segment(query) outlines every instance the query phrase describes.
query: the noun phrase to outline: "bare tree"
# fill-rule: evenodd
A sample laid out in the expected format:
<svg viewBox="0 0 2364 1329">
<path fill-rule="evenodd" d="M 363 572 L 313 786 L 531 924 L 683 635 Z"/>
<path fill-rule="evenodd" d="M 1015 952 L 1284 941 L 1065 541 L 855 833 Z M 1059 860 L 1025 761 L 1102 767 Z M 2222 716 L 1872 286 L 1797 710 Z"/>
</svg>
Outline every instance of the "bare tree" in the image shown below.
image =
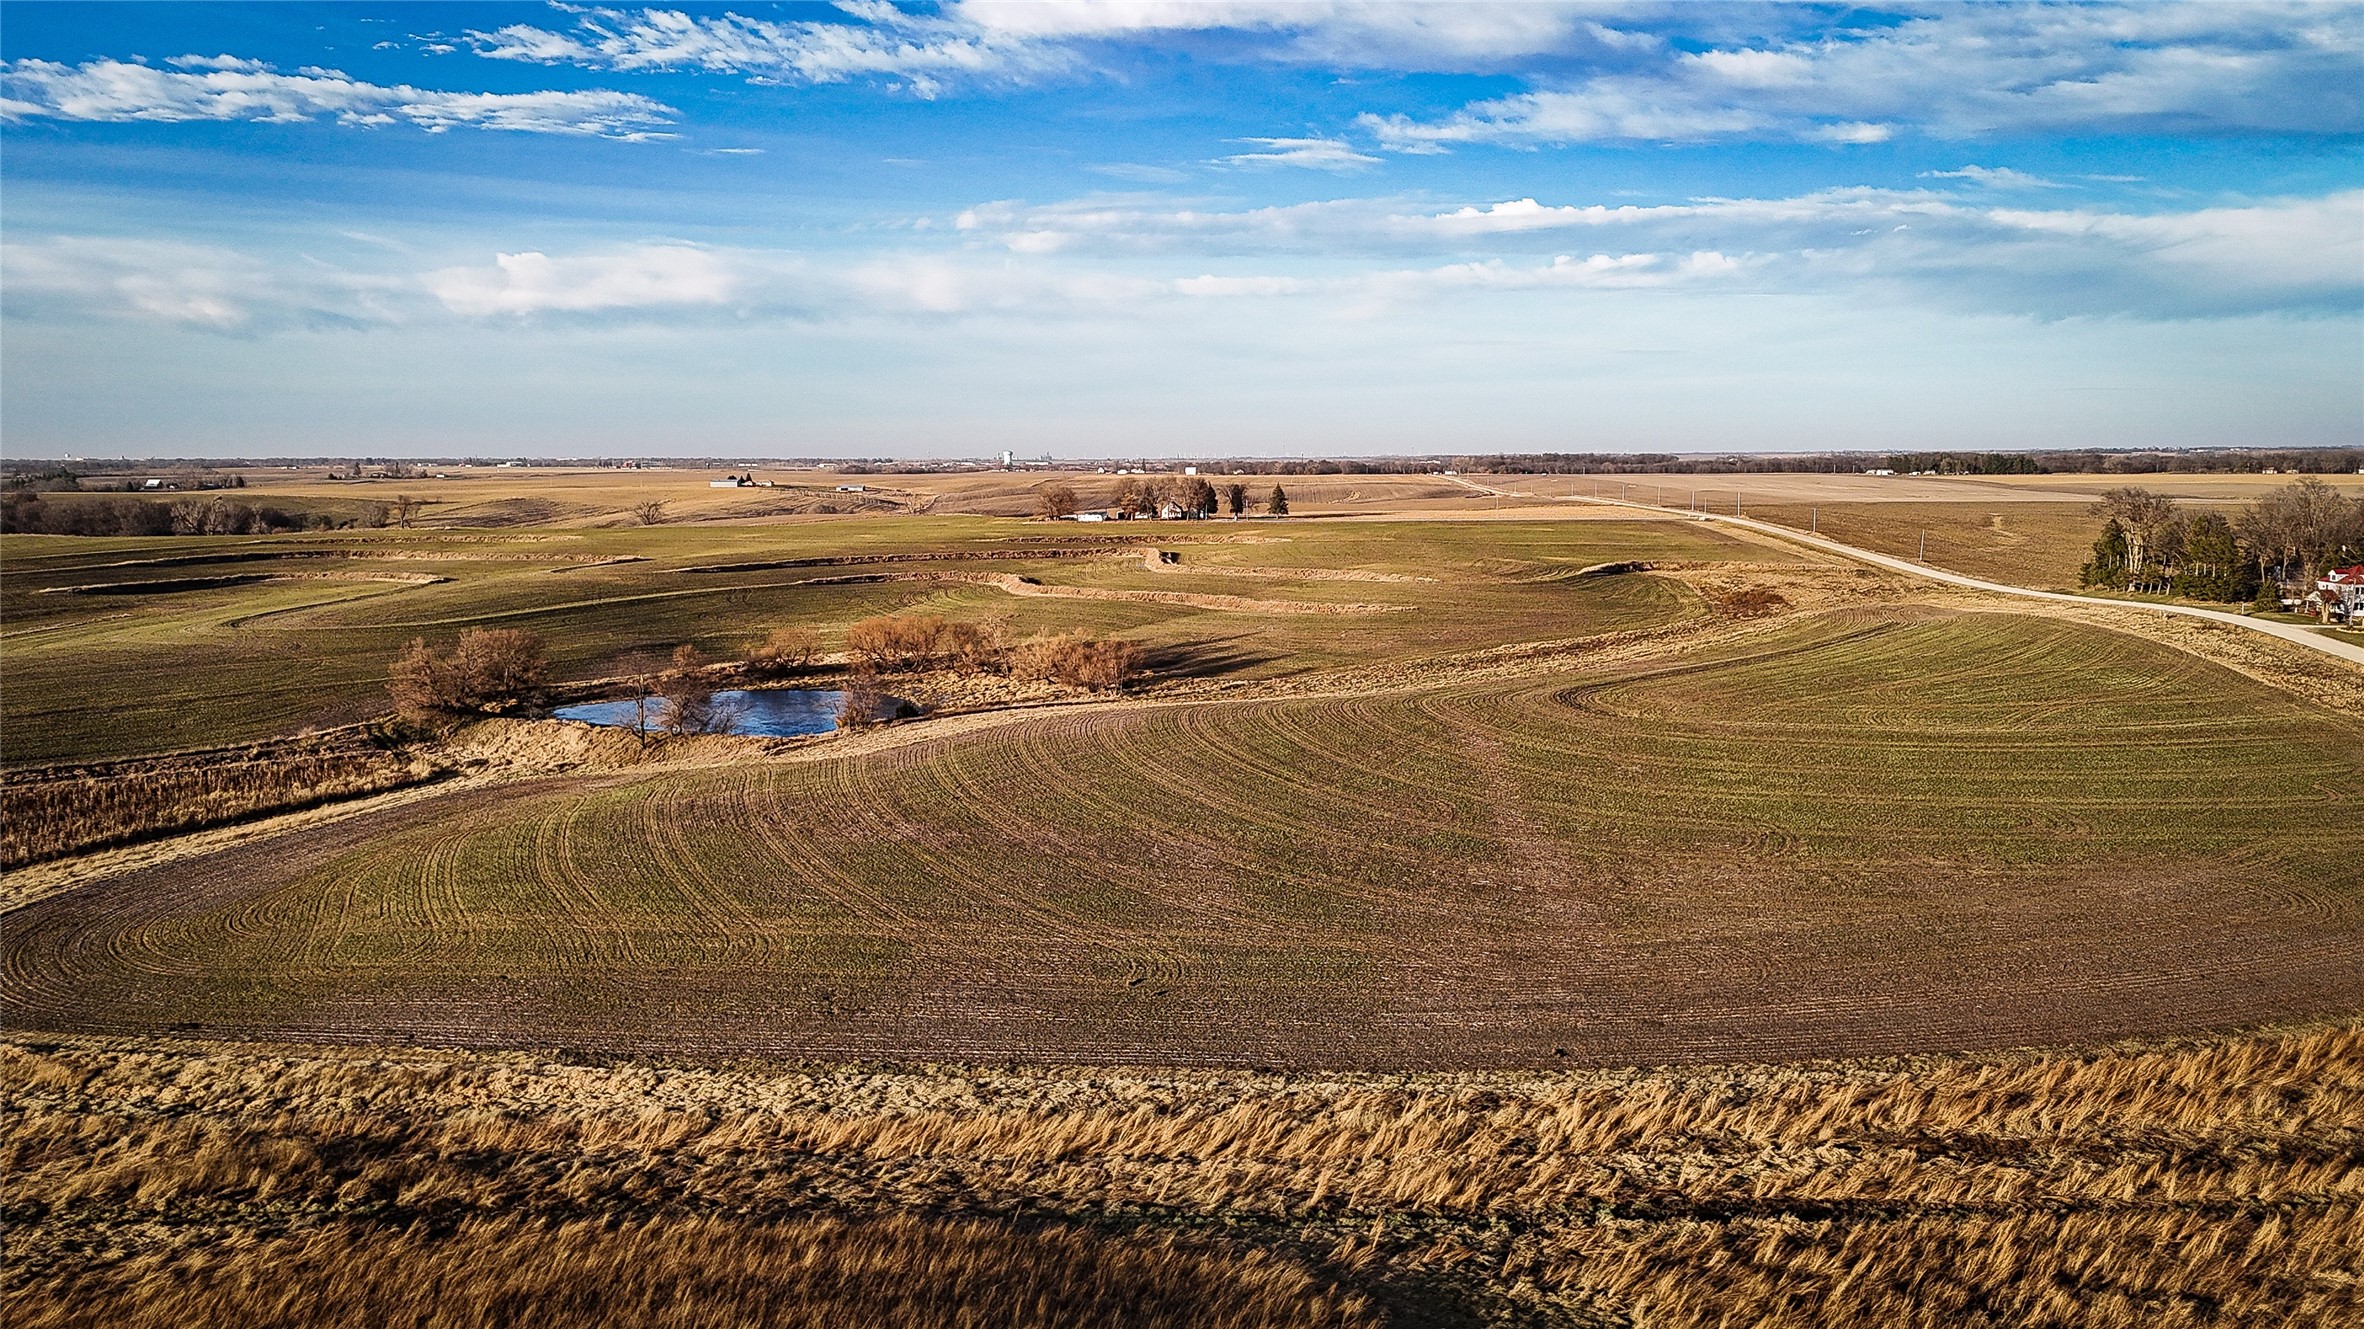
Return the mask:
<svg viewBox="0 0 2364 1329">
<path fill-rule="evenodd" d="M 1099 691 L 1118 691 L 1141 674 L 1145 662 L 1141 649 L 1130 642 L 1114 639 L 1096 639 L 1076 633 L 1053 637 L 1032 639 L 1010 649 L 1008 656 L 1010 673 L 1021 678 L 1043 680 Z"/>
<path fill-rule="evenodd" d="M 820 652 L 820 641 L 808 628 L 782 627 L 772 631 L 766 639 L 749 652 L 749 662 L 757 672 L 774 676 L 806 669 Z"/>
<path fill-rule="evenodd" d="M 644 526 L 650 526 L 661 524 L 665 517 L 665 503 L 661 500 L 648 500 L 634 506 L 631 511 L 635 519 Z"/>
<path fill-rule="evenodd" d="M 2317 477 L 2308 476 L 2260 497 L 2234 519 L 2234 531 L 2252 550 L 2262 566 L 2275 581 L 2287 577 L 2294 568 L 2307 572 L 2337 559 L 2343 550 L 2353 548 L 2364 554 L 2364 501 L 2349 500 Z"/>
<path fill-rule="evenodd" d="M 1050 519 L 1058 519 L 1072 515 L 1079 509 L 1079 500 L 1075 490 L 1065 485 L 1054 485 L 1039 491 L 1037 499 L 1037 515 Z"/>
<path fill-rule="evenodd" d="M 407 529 L 413 527 L 422 507 L 422 501 L 407 494 L 398 494 L 394 499 L 389 510 L 389 519 L 395 527 Z"/>
<path fill-rule="evenodd" d="M 1151 486 L 1137 476 L 1121 482 L 1115 494 L 1115 505 L 1122 513 L 1137 517 L 1151 514 L 1155 511 L 1156 499 Z"/>
<path fill-rule="evenodd" d="M 951 622 L 945 626 L 941 640 L 943 652 L 963 674 L 976 674 L 1001 671 L 1006 665 L 1006 642 L 1001 627 L 994 623 Z"/>
<path fill-rule="evenodd" d="M 922 667 L 932 663 L 938 654 L 947 625 L 941 617 L 914 615 L 884 615 L 861 620 L 847 629 L 846 642 L 848 651 L 873 670 Z"/>
<path fill-rule="evenodd" d="M 2093 513 L 2117 520 L 2123 528 L 2129 545 L 2128 576 L 2137 583 L 2153 580 L 2153 572 L 2169 572 L 2181 545 L 2181 519 L 2173 499 L 2130 485 L 2106 491 L 2091 509 Z"/>
<path fill-rule="evenodd" d="M 661 719 L 665 730 L 672 735 L 713 732 L 716 727 L 714 689 L 706 672 L 707 658 L 693 645 L 684 642 L 673 653 L 670 668 L 659 677 L 655 691 L 665 707 Z"/>
<path fill-rule="evenodd" d="M 867 667 L 857 667 L 850 676 L 842 694 L 836 720 L 841 729 L 861 728 L 876 722 L 883 708 L 884 699 L 875 673 Z"/>
<path fill-rule="evenodd" d="M 390 665 L 388 689 L 399 715 L 413 723 L 505 706 L 537 697 L 545 684 L 547 665 L 541 640 L 535 633 L 513 629 L 470 629 L 462 632 L 450 652 L 439 651 L 418 638 L 407 644 Z"/>
</svg>

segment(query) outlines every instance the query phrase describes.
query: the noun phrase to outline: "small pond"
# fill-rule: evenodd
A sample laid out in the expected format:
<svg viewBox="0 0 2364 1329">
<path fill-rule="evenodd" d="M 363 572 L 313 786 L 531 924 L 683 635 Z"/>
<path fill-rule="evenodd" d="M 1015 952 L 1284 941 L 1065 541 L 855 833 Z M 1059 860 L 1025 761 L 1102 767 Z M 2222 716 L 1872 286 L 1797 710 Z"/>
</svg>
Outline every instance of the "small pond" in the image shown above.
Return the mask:
<svg viewBox="0 0 2364 1329">
<path fill-rule="evenodd" d="M 716 713 L 727 721 L 716 732 L 747 736 L 783 737 L 827 733 L 837 728 L 837 717 L 845 696 L 842 691 L 801 689 L 721 690 L 712 694 Z M 635 703 L 630 699 L 559 706 L 552 713 L 555 718 L 629 728 L 637 723 Z M 667 707 L 660 701 L 650 702 L 646 722 L 653 728 L 662 728 Z M 897 705 L 891 698 L 883 703 L 882 716 L 893 714 Z"/>
</svg>

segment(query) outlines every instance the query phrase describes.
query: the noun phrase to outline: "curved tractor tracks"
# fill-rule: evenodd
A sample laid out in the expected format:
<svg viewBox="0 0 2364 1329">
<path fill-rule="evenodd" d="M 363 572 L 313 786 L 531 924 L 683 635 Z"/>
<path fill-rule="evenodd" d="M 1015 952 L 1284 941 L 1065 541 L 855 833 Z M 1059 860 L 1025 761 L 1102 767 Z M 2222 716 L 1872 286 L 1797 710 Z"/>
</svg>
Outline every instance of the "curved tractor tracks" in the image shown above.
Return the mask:
<svg viewBox="0 0 2364 1329">
<path fill-rule="evenodd" d="M 196 1020 L 209 1035 L 613 1048 L 674 1053 L 1340 1065 L 1496 1066 L 1898 1053 L 2177 1031 L 2355 1004 L 2364 957 L 2364 882 L 2290 858 L 2274 834 L 2281 801 L 2238 794 L 2259 771 L 2327 788 L 2357 780 L 2356 756 L 2279 699 L 2224 712 L 2193 696 L 2208 665 L 2131 637 L 2002 613 L 1889 618 L 1843 611 L 1734 622 L 1461 669 L 1377 671 L 1328 686 L 1062 706 L 875 735 L 747 765 L 668 766 L 509 782 L 100 880 L 10 912 L 4 948 L 9 1016 L 20 1027 L 136 1032 Z M 2147 814 L 2205 758 L 2241 764 L 2202 828 L 2222 852 L 2178 857 Z M 2140 679 L 2128 695 L 2026 694 L 2062 660 Z M 1934 710 L 1902 712 L 1930 676 Z"/>
</svg>

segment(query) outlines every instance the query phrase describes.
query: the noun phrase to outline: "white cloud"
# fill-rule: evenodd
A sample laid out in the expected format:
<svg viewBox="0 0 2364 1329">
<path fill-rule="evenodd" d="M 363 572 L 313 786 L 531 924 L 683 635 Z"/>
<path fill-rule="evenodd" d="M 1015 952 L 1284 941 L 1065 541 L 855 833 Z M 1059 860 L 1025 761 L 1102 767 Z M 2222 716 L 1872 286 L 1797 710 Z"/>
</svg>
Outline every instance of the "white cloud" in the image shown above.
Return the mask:
<svg viewBox="0 0 2364 1329">
<path fill-rule="evenodd" d="M 371 126 L 407 122 L 433 133 L 460 127 L 640 140 L 659 136 L 653 129 L 669 122 L 671 108 L 639 94 L 604 91 L 543 91 L 511 94 L 463 93 L 371 84 L 331 70 L 309 69 L 297 74 L 278 73 L 256 61 L 190 56 L 168 62 L 202 72 L 176 72 L 107 58 L 72 67 L 44 60 L 20 60 L 6 64 L 0 112 L 10 119 L 44 117 L 88 121 L 258 121 L 289 124 L 327 116 L 341 124 Z"/>
<path fill-rule="evenodd" d="M 1176 33 L 1221 31 L 1270 35 L 1280 43 L 1265 55 L 1348 67 L 1453 70 L 1489 68 L 1524 57 L 1651 45 L 1655 38 L 1606 28 L 1598 20 L 1617 6 L 1573 0 L 1543 0 L 1521 4 L 1471 3 L 1462 0 L 1088 0 L 960 0 L 949 12 L 981 30 L 1041 40 L 1118 39 Z"/>
<path fill-rule="evenodd" d="M 483 262 L 436 266 L 405 246 L 361 236 L 344 260 L 270 259 L 209 246 L 99 237 L 11 240 L 3 254 L 9 319 L 116 317 L 245 336 L 291 327 L 353 327 L 517 320 L 545 316 L 629 323 L 870 320 L 1152 318 L 1153 311 L 1283 300 L 1318 314 L 1371 318 L 1410 301 L 1644 299 L 1652 291 L 1845 299 L 1892 309 L 2163 320 L 2364 313 L 2364 192 L 2150 215 L 2086 208 L 1994 207 L 1972 194 L 1847 188 L 1785 198 L 1700 200 L 1659 206 L 1547 204 L 1528 198 L 1440 209 L 1406 208 L 1401 200 L 1353 200 L 1228 212 L 1153 207 L 1148 200 L 1102 198 L 1040 208 L 1004 201 L 964 212 L 950 235 L 913 230 L 883 247 L 816 258 L 783 251 L 659 242 L 573 254 L 514 248 Z"/>
<path fill-rule="evenodd" d="M 1698 255 L 1683 275 L 1702 277 L 1743 267 L 1768 289 L 1881 288 L 1909 298 L 2044 316 L 2091 313 L 2180 318 L 2267 312 L 2355 310 L 2364 300 L 2364 191 L 2254 205 L 2149 215 L 2082 209 L 2001 209 L 1937 191 L 1856 188 L 1770 199 L 1707 199 L 1657 206 L 1549 205 L 1527 198 L 1434 211 L 1408 211 L 1386 200 L 1342 200 L 1230 212 L 1156 206 L 1150 199 L 1097 198 L 1039 207 L 1004 201 L 967 210 L 956 224 L 972 241 L 1037 253 L 1201 256 L 1258 253 L 1340 260 L 1463 251 L 1471 260 L 1410 271 L 1458 273 L 1463 284 L 1516 284 L 1507 274 L 1531 270 L 1501 251 L 1527 251 L 1572 232 L 1596 236 L 1609 256 L 1634 260 L 1624 268 L 1604 268 L 1599 255 L 1573 270 L 1554 268 L 1556 281 L 1673 273 L 1676 255 Z"/>
<path fill-rule="evenodd" d="M 1804 131 L 1802 137 L 1813 141 L 1837 144 L 1870 144 L 1888 141 L 1894 134 L 1894 128 L 1887 124 L 1859 121 L 1849 121 L 1815 126 Z"/>
<path fill-rule="evenodd" d="M 1314 289 L 1312 284 L 1296 278 L 1273 276 L 1220 276 L 1209 274 L 1175 280 L 1172 288 L 1179 294 L 1194 297 L 1264 297 L 1300 294 Z"/>
<path fill-rule="evenodd" d="M 428 289 L 451 311 L 471 317 L 636 310 L 673 306 L 714 306 L 729 302 L 740 289 L 740 278 L 722 258 L 703 249 L 679 245 L 648 245 L 612 254 L 556 259 L 537 251 L 498 254 L 493 267 L 453 267 L 429 273 L 424 279 Z"/>
<path fill-rule="evenodd" d="M 217 56 L 209 57 L 194 55 L 185 55 L 167 58 L 166 63 L 178 68 L 234 72 L 259 73 L 269 70 L 270 66 L 264 62 L 232 56 L 225 53 Z"/>
<path fill-rule="evenodd" d="M 352 326 L 392 321 L 403 283 L 401 278 L 354 273 L 319 264 L 277 264 L 217 246 L 121 237 L 60 236 L 0 245 L 0 270 L 4 270 L 8 313 L 11 318 L 57 313 L 117 316 L 226 333 L 241 333 L 294 324 Z"/>
<path fill-rule="evenodd" d="M 1236 141 L 1261 146 L 1263 151 L 1236 154 L 1217 159 L 1219 164 L 1239 166 L 1287 166 L 1336 171 L 1359 170 L 1382 159 L 1355 150 L 1342 141 L 1318 138 L 1249 138 Z"/>
<path fill-rule="evenodd" d="M 1971 164 L 1956 170 L 1920 172 L 1921 178 L 1966 180 L 1979 185 L 1999 189 L 2057 189 L 2066 187 L 2054 181 L 2009 168 L 1992 168 Z"/>
<path fill-rule="evenodd" d="M 1664 52 L 1654 63 L 1578 77 L 1561 86 L 1478 102 L 1440 119 L 1368 114 L 1360 122 L 1394 151 L 1423 151 L 1466 142 L 1529 145 L 1620 139 L 1685 140 L 1746 136 L 1846 143 L 1877 142 L 1904 127 L 1950 138 L 2001 133 L 2354 133 L 2364 130 L 2364 8 L 2245 5 L 1985 5 L 1952 6 L 1836 33 L 1814 33 L 1764 44 Z"/>
<path fill-rule="evenodd" d="M 767 21 L 734 14 L 695 16 L 672 9 L 582 9 L 572 32 L 557 32 L 523 24 L 467 33 L 478 54 L 488 58 L 577 65 L 609 70 L 686 69 L 788 78 L 807 83 L 836 83 L 864 77 L 883 77 L 922 97 L 934 97 L 956 81 L 1017 80 L 1065 67 L 1068 57 L 1055 47 L 937 16 L 908 13 L 882 0 L 847 0 L 839 5 L 849 21 Z"/>
</svg>

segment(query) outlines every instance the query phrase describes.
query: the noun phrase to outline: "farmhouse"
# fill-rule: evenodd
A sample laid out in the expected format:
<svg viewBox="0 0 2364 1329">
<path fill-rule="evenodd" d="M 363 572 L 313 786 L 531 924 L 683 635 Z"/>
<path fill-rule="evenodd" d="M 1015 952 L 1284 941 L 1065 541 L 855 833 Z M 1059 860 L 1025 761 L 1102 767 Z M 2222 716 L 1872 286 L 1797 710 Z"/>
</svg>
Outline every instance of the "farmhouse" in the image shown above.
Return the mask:
<svg viewBox="0 0 2364 1329">
<path fill-rule="evenodd" d="M 2359 622 L 2359 614 L 2364 612 L 2364 563 L 2326 572 L 2317 582 L 2316 594 L 2309 598 L 2319 602 L 2321 615 L 2327 620 L 2353 624 Z"/>
</svg>

